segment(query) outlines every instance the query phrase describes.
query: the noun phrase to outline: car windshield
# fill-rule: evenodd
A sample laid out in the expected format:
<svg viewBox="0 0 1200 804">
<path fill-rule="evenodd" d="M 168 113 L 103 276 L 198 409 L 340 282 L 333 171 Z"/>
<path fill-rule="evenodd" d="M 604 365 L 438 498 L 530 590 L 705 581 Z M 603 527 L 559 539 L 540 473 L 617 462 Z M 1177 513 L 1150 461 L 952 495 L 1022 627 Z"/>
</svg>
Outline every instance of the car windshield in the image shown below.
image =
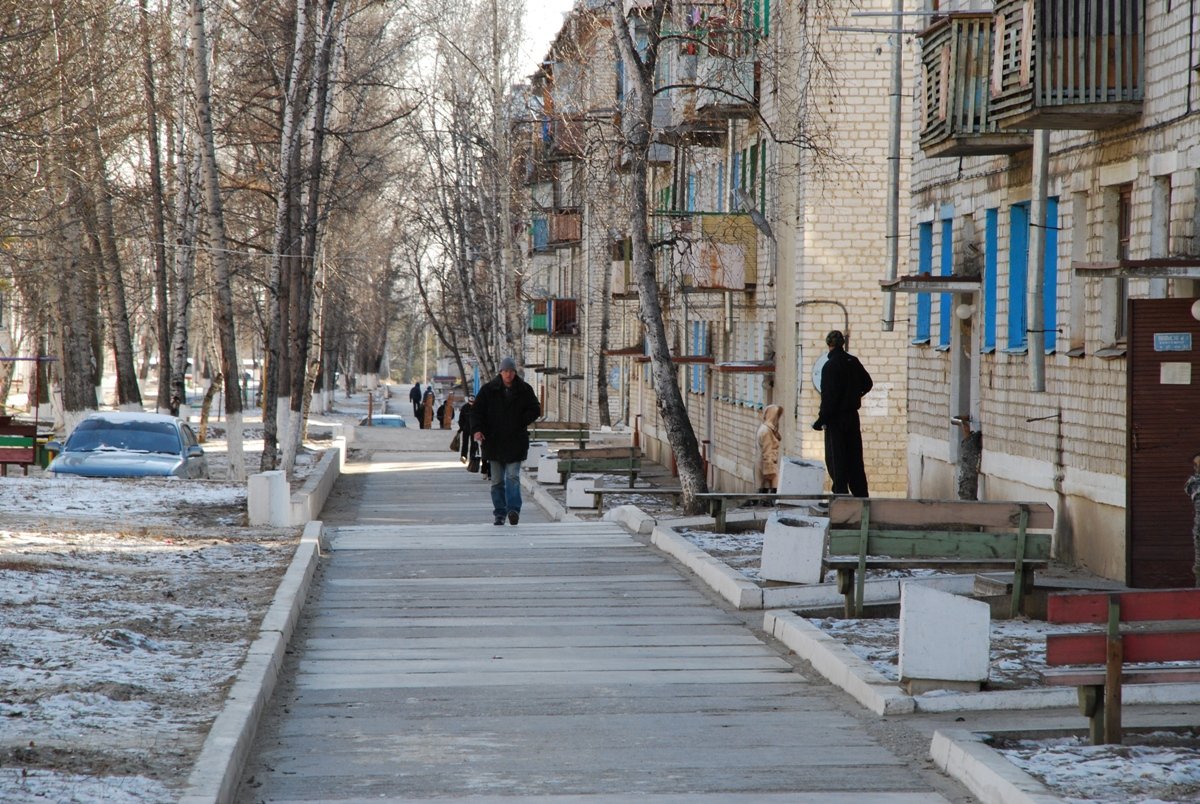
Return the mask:
<svg viewBox="0 0 1200 804">
<path fill-rule="evenodd" d="M 175 429 L 170 423 L 145 421 L 120 422 L 99 419 L 82 421 L 69 438 L 65 446 L 66 451 L 87 452 L 107 449 L 155 453 L 180 454 L 181 448 L 179 437 Z"/>
</svg>

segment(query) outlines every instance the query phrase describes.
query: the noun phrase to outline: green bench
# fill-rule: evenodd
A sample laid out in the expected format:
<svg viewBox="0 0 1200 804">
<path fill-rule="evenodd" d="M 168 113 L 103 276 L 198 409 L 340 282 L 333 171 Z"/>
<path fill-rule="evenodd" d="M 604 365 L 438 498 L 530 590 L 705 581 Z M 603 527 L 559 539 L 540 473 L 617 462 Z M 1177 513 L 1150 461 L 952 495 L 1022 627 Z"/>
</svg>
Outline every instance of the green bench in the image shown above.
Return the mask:
<svg viewBox="0 0 1200 804">
<path fill-rule="evenodd" d="M 560 475 L 560 482 L 565 484 L 569 475 L 581 473 L 623 474 L 629 476 L 629 489 L 634 488 L 636 480 L 641 468 L 641 450 L 636 447 L 598 447 L 596 448 L 560 449 L 557 453 L 557 468 Z"/>
<path fill-rule="evenodd" d="M 845 596 L 846 617 L 862 617 L 865 578 L 867 569 L 901 569 L 924 568 L 959 572 L 1013 569 L 1011 616 L 1019 615 L 1024 595 L 1032 588 L 1034 571 L 1049 563 L 1052 535 L 1028 530 L 1050 531 L 1054 524 L 1054 512 L 1046 503 L 1030 502 L 839 498 L 830 502 L 830 526 L 825 567 L 837 571 L 838 591 Z"/>
<path fill-rule="evenodd" d="M 579 448 L 586 448 L 590 433 L 587 423 L 576 422 L 539 421 L 532 424 L 529 428 L 530 440 L 550 443 L 559 442 L 573 442 L 578 444 Z"/>
<path fill-rule="evenodd" d="M 1080 713 L 1089 718 L 1089 734 L 1092 744 L 1122 743 L 1122 685 L 1134 683 L 1200 683 L 1200 588 L 1052 594 L 1047 598 L 1047 621 L 1051 623 L 1085 623 L 1100 626 L 1091 632 L 1048 634 L 1046 644 L 1046 669 L 1041 676 L 1047 685 L 1077 686 Z"/>
<path fill-rule="evenodd" d="M 7 476 L 7 465 L 17 465 L 23 467 L 23 473 L 27 475 L 29 466 L 38 464 L 38 434 L 36 425 L 16 424 L 10 423 L 0 426 L 0 476 Z"/>
</svg>

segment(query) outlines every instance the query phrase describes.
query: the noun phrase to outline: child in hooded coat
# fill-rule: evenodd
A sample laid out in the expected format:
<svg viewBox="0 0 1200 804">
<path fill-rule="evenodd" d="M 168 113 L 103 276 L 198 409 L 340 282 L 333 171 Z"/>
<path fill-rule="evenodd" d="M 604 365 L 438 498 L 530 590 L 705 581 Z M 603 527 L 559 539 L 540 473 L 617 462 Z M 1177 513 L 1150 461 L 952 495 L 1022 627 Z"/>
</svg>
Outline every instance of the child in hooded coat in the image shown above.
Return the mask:
<svg viewBox="0 0 1200 804">
<path fill-rule="evenodd" d="M 759 493 L 777 493 L 781 435 L 779 427 L 783 411 L 780 405 L 768 405 L 763 413 L 763 421 L 756 433 L 754 461 L 754 470 Z"/>
</svg>

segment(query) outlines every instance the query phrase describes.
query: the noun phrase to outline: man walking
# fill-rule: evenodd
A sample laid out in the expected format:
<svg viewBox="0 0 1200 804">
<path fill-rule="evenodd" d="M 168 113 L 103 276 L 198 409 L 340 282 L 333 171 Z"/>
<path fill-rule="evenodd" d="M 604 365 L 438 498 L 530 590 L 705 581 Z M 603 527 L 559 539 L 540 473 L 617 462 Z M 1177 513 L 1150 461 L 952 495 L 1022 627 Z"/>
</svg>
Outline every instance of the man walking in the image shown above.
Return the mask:
<svg viewBox="0 0 1200 804">
<path fill-rule="evenodd" d="M 481 445 L 484 459 L 490 462 L 491 492 L 495 525 L 502 525 L 506 518 L 511 525 L 518 524 L 522 501 L 519 481 L 521 465 L 528 455 L 529 439 L 527 427 L 541 416 L 540 404 L 532 387 L 517 375 L 515 360 L 507 356 L 500 363 L 499 375 L 483 386 L 476 398 L 471 418 L 472 436 Z"/>
<path fill-rule="evenodd" d="M 824 430 L 826 465 L 832 481 L 832 492 L 840 494 L 849 493 L 856 497 L 868 497 L 868 485 L 865 472 L 859 414 L 862 397 L 873 388 L 872 378 L 857 358 L 845 351 L 845 336 L 837 329 L 827 334 L 828 358 L 821 372 L 821 399 L 818 419 L 812 425 L 815 430 Z"/>
<path fill-rule="evenodd" d="M 419 381 L 415 381 L 410 391 L 409 397 L 412 404 L 414 417 L 420 424 L 420 408 L 422 400 L 422 389 Z"/>
</svg>

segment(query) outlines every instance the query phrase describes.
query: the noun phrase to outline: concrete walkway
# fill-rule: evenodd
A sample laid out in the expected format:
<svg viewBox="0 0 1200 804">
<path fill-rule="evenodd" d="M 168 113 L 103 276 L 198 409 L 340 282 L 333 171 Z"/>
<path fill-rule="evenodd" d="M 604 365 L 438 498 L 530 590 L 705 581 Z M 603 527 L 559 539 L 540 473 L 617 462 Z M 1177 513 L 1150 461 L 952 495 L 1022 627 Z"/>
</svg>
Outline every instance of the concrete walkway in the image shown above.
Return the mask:
<svg viewBox="0 0 1200 804">
<path fill-rule="evenodd" d="M 372 453 L 369 462 L 349 464 L 325 516 L 330 541 L 271 705 L 264 715 L 239 788 L 238 801 L 415 801 L 439 799 L 617 802 L 643 797 L 655 802 L 943 802 L 927 769 L 918 771 L 876 742 L 863 725 L 830 698 L 842 693 L 811 683 L 667 558 L 611 523 L 550 522 L 527 495 L 519 526 L 493 527 L 486 481 L 467 472 L 445 452 Z"/>
</svg>

